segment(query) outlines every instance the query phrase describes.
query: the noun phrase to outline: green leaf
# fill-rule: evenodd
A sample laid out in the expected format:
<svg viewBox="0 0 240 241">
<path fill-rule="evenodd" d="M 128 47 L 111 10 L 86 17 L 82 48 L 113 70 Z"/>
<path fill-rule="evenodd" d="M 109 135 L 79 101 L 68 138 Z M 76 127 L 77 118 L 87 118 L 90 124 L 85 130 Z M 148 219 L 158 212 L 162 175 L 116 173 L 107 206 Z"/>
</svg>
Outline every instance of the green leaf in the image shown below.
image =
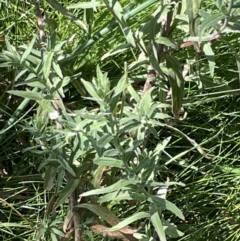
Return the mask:
<svg viewBox="0 0 240 241">
<path fill-rule="evenodd" d="M 154 55 L 153 51 L 154 52 L 155 51 L 153 47 L 155 47 L 155 43 L 154 42 L 155 38 L 159 33 L 160 28 L 161 30 L 161 25 L 165 18 L 166 19 L 168 15 L 168 13 L 170 9 L 168 4 L 163 4 L 160 9 L 157 10 L 157 13 L 152 16 L 150 22 L 150 26 L 148 26 L 149 37 L 152 49 L 152 52 L 150 52 Z M 158 58 L 155 54 L 156 59 Z"/>
<path fill-rule="evenodd" d="M 107 187 L 99 189 L 97 189 L 89 191 L 86 192 L 81 194 L 80 196 L 88 196 L 95 195 L 104 194 L 116 191 L 117 190 L 122 190 L 120 189 L 124 188 L 129 185 L 134 184 L 132 181 L 133 180 L 123 180 L 123 179 Z"/>
<path fill-rule="evenodd" d="M 154 150 L 154 152 L 155 154 L 160 155 L 162 152 L 164 150 L 171 139 L 171 137 L 166 137 L 168 138 L 165 138 L 162 142 L 158 143 Z"/>
<path fill-rule="evenodd" d="M 102 29 L 98 32 L 90 39 L 89 39 L 84 43 L 76 48 L 72 53 L 61 60 L 61 63 L 67 62 L 72 59 L 79 55 L 81 53 L 82 53 L 88 48 L 94 44 L 100 39 L 115 28 L 118 27 L 118 22 L 116 21 L 112 22 L 111 22 L 103 29 Z M 126 20 L 134 16 L 138 13 L 144 10 L 153 4 L 159 1 L 157 0 L 149 0 L 145 2 L 144 2 L 130 11 L 129 11 L 124 15 L 124 19 Z M 49 1 L 51 0 L 47 0 Z"/>
<path fill-rule="evenodd" d="M 114 89 L 114 93 L 113 97 L 117 96 L 121 93 L 129 86 L 128 79 L 128 72 L 126 62 L 124 64 L 124 74 L 118 82 L 115 88 Z"/>
<path fill-rule="evenodd" d="M 81 82 L 85 85 L 84 86 L 88 92 L 92 97 L 97 99 L 101 99 L 97 93 L 96 88 L 92 85 L 93 84 L 89 82 L 82 79 L 81 78 Z"/>
<path fill-rule="evenodd" d="M 7 49 L 10 53 L 13 53 L 14 51 L 14 49 L 12 45 L 10 44 L 9 37 L 5 37 L 5 42 Z"/>
<path fill-rule="evenodd" d="M 179 61 L 174 57 L 169 55 L 165 55 L 167 68 L 168 68 L 168 77 L 170 85 L 172 89 L 172 111 L 175 117 L 175 118 L 179 119 L 180 116 L 179 115 L 181 110 L 184 92 L 184 80 L 181 71 L 181 67 Z"/>
<path fill-rule="evenodd" d="M 113 200 L 117 201 L 124 200 L 131 200 L 144 201 L 146 200 L 146 196 L 142 194 L 133 192 L 129 190 L 124 190 L 122 191 L 117 191 L 110 193 L 106 194 L 106 195 L 99 197 L 98 202 L 101 203 L 108 202 Z"/>
<path fill-rule="evenodd" d="M 17 228 L 15 227 L 24 228 L 30 228 L 30 225 L 26 225 L 18 223 L 16 223 L 10 222 L 12 223 L 8 222 L 0 222 L 0 226 L 1 228 L 3 227 L 6 228 L 13 227 Z"/>
<path fill-rule="evenodd" d="M 55 0 L 46 0 L 53 8 L 58 10 L 60 12 L 65 16 L 68 18 L 83 29 L 83 30 L 87 31 L 87 28 L 85 24 L 74 15 L 70 12 L 64 7 Z"/>
<path fill-rule="evenodd" d="M 61 237 L 64 237 L 65 235 L 63 232 L 53 227 L 51 228 L 54 233 Z"/>
<path fill-rule="evenodd" d="M 232 90 L 232 88 L 231 87 L 226 84 L 228 83 L 216 83 L 215 81 L 212 77 L 206 76 L 199 76 L 199 80 L 203 83 L 205 88 L 210 88 L 215 90 L 222 91 Z"/>
<path fill-rule="evenodd" d="M 42 236 L 46 233 L 47 233 L 48 230 L 46 230 L 48 229 L 43 226 L 40 226 L 40 228 L 37 233 L 36 238 L 36 240 L 41 240 Z"/>
<path fill-rule="evenodd" d="M 67 6 L 67 9 L 79 9 L 77 8 L 84 9 L 93 9 L 91 8 L 96 9 L 97 7 L 101 7 L 105 5 L 101 3 L 96 1 L 92 1 L 90 2 L 81 2 L 74 4 L 70 4 L 72 5 Z"/>
<path fill-rule="evenodd" d="M 101 58 L 101 61 L 111 56 L 115 55 L 119 53 L 121 53 L 127 50 L 129 50 L 129 49 L 132 45 L 129 43 L 125 44 L 122 44 L 115 48 L 116 49 L 111 50 L 103 55 Z"/>
<path fill-rule="evenodd" d="M 67 161 L 63 158 L 59 156 L 58 157 L 57 159 L 56 159 L 60 165 L 74 177 L 76 176 L 75 172 L 74 171 Z"/>
<path fill-rule="evenodd" d="M 140 212 L 138 213 L 137 213 L 127 218 L 120 222 L 116 225 L 109 229 L 109 231 L 116 231 L 121 229 L 136 221 L 140 219 L 145 219 L 150 217 L 149 213 L 145 212 Z"/>
<path fill-rule="evenodd" d="M 51 241 L 58 241 L 58 239 L 55 233 L 51 232 L 50 234 L 51 238 Z"/>
<path fill-rule="evenodd" d="M 197 14 L 200 8 L 201 4 L 201 0 L 196 0 L 194 1 L 190 0 L 186 0 L 186 8 L 188 16 L 189 28 L 190 32 L 190 36 L 196 36 L 198 33 L 198 28 L 199 22 L 197 18 Z"/>
<path fill-rule="evenodd" d="M 160 119 L 163 120 L 168 119 L 171 117 L 169 115 L 164 113 L 159 113 L 159 112 L 155 114 L 154 117 L 156 119 Z"/>
<path fill-rule="evenodd" d="M 17 80 L 23 76 L 27 71 L 28 73 L 28 69 L 23 69 L 25 70 L 20 71 L 15 78 L 15 82 L 17 82 Z M 37 76 L 36 75 L 31 73 L 30 75 L 34 76 L 33 77 L 33 78 Z M 15 84 L 15 86 L 16 86 L 16 85 Z"/>
<path fill-rule="evenodd" d="M 124 33 L 126 38 L 127 42 L 133 46 L 134 47 L 136 47 L 135 39 L 134 39 L 132 31 L 130 27 L 125 27 L 123 30 Z"/>
<path fill-rule="evenodd" d="M 105 156 L 109 156 L 107 157 L 112 156 L 116 156 L 120 153 L 115 149 L 108 149 L 110 150 L 106 150 L 103 155 Z"/>
<path fill-rule="evenodd" d="M 124 164 L 122 160 L 117 159 L 108 157 L 101 157 L 96 159 L 95 158 L 94 163 L 101 166 L 107 166 L 111 167 L 124 168 Z"/>
<path fill-rule="evenodd" d="M 34 35 L 34 36 L 30 44 L 27 48 L 22 56 L 20 63 L 21 64 L 25 61 L 31 52 L 32 49 L 34 44 L 35 44 L 35 43 L 37 36 L 38 35 Z"/>
<path fill-rule="evenodd" d="M 99 96 L 104 97 L 105 97 L 110 90 L 110 82 L 107 76 L 107 73 L 103 74 L 99 66 L 100 65 L 97 65 L 97 69 L 96 71 L 97 75 L 97 79 L 96 80 L 98 92 Z M 101 96 L 100 94 L 101 92 Z"/>
<path fill-rule="evenodd" d="M 201 23 L 200 28 L 200 35 L 202 35 L 205 30 L 209 28 L 214 26 L 216 24 L 221 20 L 226 18 L 228 16 L 224 15 L 221 11 L 220 13 L 214 13 L 209 16 L 210 17 L 205 18 L 203 22 Z"/>
<path fill-rule="evenodd" d="M 49 52 L 44 63 L 43 68 L 43 75 L 46 80 L 48 79 L 51 69 L 52 61 L 54 54 L 54 52 L 52 51 L 50 52 Z"/>
<path fill-rule="evenodd" d="M 50 191 L 52 189 L 54 181 L 55 181 L 55 179 L 57 172 L 57 168 L 53 166 L 47 165 L 44 167 L 46 168 L 44 180 L 44 190 L 46 190 Z"/>
<path fill-rule="evenodd" d="M 103 134 L 103 137 L 102 135 L 98 141 L 97 140 L 97 145 L 101 148 L 105 147 L 105 145 L 109 143 L 113 138 L 114 140 L 114 138 L 111 134 L 107 133 L 105 134 Z"/>
<path fill-rule="evenodd" d="M 141 124 L 140 122 L 134 119 L 130 119 L 130 121 L 129 121 L 125 124 L 121 125 L 121 129 L 120 129 L 118 134 L 121 135 L 121 134 L 126 132 L 128 133 L 132 131 L 138 129 Z"/>
<path fill-rule="evenodd" d="M 152 66 L 157 72 L 161 77 L 163 77 L 164 80 L 165 78 L 165 77 L 164 73 L 161 69 L 158 61 L 154 55 L 152 55 L 149 57 L 149 61 Z"/>
<path fill-rule="evenodd" d="M 62 79 L 63 77 L 63 75 L 60 67 L 59 64 L 57 64 L 54 60 L 52 64 L 53 64 L 53 67 L 57 75 Z"/>
<path fill-rule="evenodd" d="M 113 212 L 112 212 L 107 208 L 106 207 L 95 204 L 92 204 L 85 203 L 74 206 L 77 208 L 85 208 L 91 211 L 96 214 L 96 215 L 100 217 L 111 225 L 117 225 L 115 224 L 119 223 L 119 220 Z"/>
<path fill-rule="evenodd" d="M 203 49 L 204 52 L 209 64 L 210 74 L 212 78 L 214 76 L 215 62 L 215 58 L 214 53 L 210 44 L 209 43 L 205 43 L 207 44 L 204 44 Z"/>
<path fill-rule="evenodd" d="M 204 36 L 200 36 L 192 37 L 188 37 L 184 39 L 184 42 L 192 41 L 195 42 L 203 42 L 210 41 L 216 38 L 214 37 L 216 36 L 211 35 L 208 35 Z"/>
<path fill-rule="evenodd" d="M 176 238 L 180 237 L 184 235 L 184 233 L 180 231 L 176 228 L 176 225 L 172 224 L 171 224 L 167 221 L 166 220 L 162 220 L 163 225 L 165 229 L 165 234 L 171 238 Z"/>
<path fill-rule="evenodd" d="M 38 101 L 43 99 L 43 95 L 42 97 L 41 93 L 29 91 L 24 91 L 13 90 L 9 91 L 6 91 L 10 94 L 11 94 L 27 99 L 34 100 L 38 100 Z"/>
<path fill-rule="evenodd" d="M 216 0 L 215 3 L 215 5 L 219 8 L 217 9 L 221 10 L 223 6 L 223 0 Z"/>
<path fill-rule="evenodd" d="M 131 86 L 133 85 L 129 85 L 127 89 L 128 89 L 128 93 L 129 92 L 131 97 L 134 98 L 137 103 L 141 102 L 140 101 L 140 97 L 133 87 Z"/>
<path fill-rule="evenodd" d="M 104 2 L 108 8 L 112 13 L 116 20 L 120 26 L 127 41 L 130 44 L 134 47 L 136 47 L 135 39 L 134 38 L 130 27 L 128 26 L 124 16 L 123 13 L 124 12 L 122 7 L 119 1 L 115 0 L 104 0 Z"/>
<path fill-rule="evenodd" d="M 103 0 L 108 9 L 112 12 L 113 15 L 116 19 L 119 24 L 122 25 L 124 24 L 125 26 L 125 21 L 123 13 L 123 9 L 119 1 L 115 0 Z"/>
<path fill-rule="evenodd" d="M 147 116 L 148 114 L 148 112 L 152 104 L 152 99 L 151 94 L 153 90 L 153 88 L 151 88 L 147 90 L 140 101 L 138 108 L 139 110 L 139 114 L 142 116 Z"/>
<path fill-rule="evenodd" d="M 157 37 L 155 41 L 157 44 L 162 44 L 166 46 L 170 47 L 177 50 L 178 49 L 178 45 L 172 40 L 166 37 Z"/>
<path fill-rule="evenodd" d="M 150 219 L 157 233 L 160 240 L 163 241 L 167 241 L 166 237 L 162 223 L 161 219 L 160 219 L 158 210 L 155 204 L 150 204 Z"/>
<path fill-rule="evenodd" d="M 60 206 L 60 205 L 64 203 L 71 193 L 73 193 L 75 189 L 76 189 L 80 182 L 80 179 L 71 179 L 73 180 L 69 180 L 66 185 L 61 192 L 55 204 L 56 208 Z"/>
<path fill-rule="evenodd" d="M 176 205 L 169 201 L 156 196 L 150 195 L 148 199 L 146 200 L 149 201 L 151 203 L 153 203 L 160 206 L 161 208 L 166 209 L 170 211 L 181 219 L 183 220 L 185 219 L 183 215 L 181 210 L 177 207 L 176 206 Z"/>
</svg>

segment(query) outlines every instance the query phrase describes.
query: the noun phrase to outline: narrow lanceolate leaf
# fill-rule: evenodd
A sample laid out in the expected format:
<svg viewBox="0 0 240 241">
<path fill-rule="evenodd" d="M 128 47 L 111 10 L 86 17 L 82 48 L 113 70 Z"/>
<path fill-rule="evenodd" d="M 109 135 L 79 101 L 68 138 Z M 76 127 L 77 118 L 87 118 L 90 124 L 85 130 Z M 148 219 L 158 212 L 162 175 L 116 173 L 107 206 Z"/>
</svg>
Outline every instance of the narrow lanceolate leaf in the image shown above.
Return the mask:
<svg viewBox="0 0 240 241">
<path fill-rule="evenodd" d="M 31 52 L 32 49 L 37 37 L 37 35 L 35 35 L 32 40 L 30 44 L 27 48 L 22 56 L 20 63 L 21 64 L 25 61 Z"/>
<path fill-rule="evenodd" d="M 45 79 L 48 79 L 51 69 L 52 61 L 54 55 L 54 51 L 53 53 L 52 51 L 48 53 L 46 60 L 44 63 L 43 70 L 43 75 Z"/>
<path fill-rule="evenodd" d="M 132 47 L 132 44 L 128 43 L 126 44 L 122 44 L 115 48 L 116 49 L 111 50 L 103 55 L 101 58 L 101 60 L 103 60 L 111 56 L 115 55 L 119 53 L 122 53 L 123 51 L 130 50 L 128 49 Z"/>
<path fill-rule="evenodd" d="M 215 3 L 215 5 L 219 8 L 217 9 L 221 10 L 223 6 L 223 0 L 216 0 Z"/>
<path fill-rule="evenodd" d="M 58 239 L 55 233 L 51 232 L 50 234 L 51 238 L 52 241 L 58 241 Z"/>
<path fill-rule="evenodd" d="M 123 9 L 119 1 L 113 0 L 103 0 L 103 1 L 108 8 L 112 13 L 120 25 L 126 25 L 126 24 L 123 13 Z"/>
<path fill-rule="evenodd" d="M 84 86 L 88 92 L 91 96 L 92 97 L 97 99 L 101 99 L 98 94 L 95 87 L 94 87 L 92 83 L 89 82 L 82 79 L 81 78 L 81 82 L 85 85 Z"/>
<path fill-rule="evenodd" d="M 153 90 L 153 88 L 151 88 L 147 90 L 143 96 L 143 97 L 140 101 L 138 109 L 139 109 L 139 112 L 141 116 L 146 116 L 148 114 L 148 110 L 149 110 L 152 104 L 152 99 L 151 94 Z"/>
<path fill-rule="evenodd" d="M 183 98 L 184 90 L 184 80 L 181 72 L 181 68 L 180 64 L 176 58 L 172 56 L 168 55 L 165 56 L 166 60 L 166 64 L 168 69 L 168 77 L 170 85 L 172 89 L 172 111 L 175 117 L 175 118 L 179 119 L 180 117 L 179 115 L 181 110 Z"/>
<path fill-rule="evenodd" d="M 177 43 L 176 43 L 172 40 L 166 37 L 160 37 L 156 38 L 155 42 L 158 44 L 162 44 L 166 46 L 170 47 L 174 49 L 178 49 L 178 47 Z"/>
<path fill-rule="evenodd" d="M 174 224 L 167 222 L 169 221 L 163 220 L 162 221 L 165 231 L 165 234 L 171 238 L 176 238 L 180 237 L 184 235 L 184 233 L 178 230 Z"/>
<path fill-rule="evenodd" d="M 60 67 L 59 64 L 58 64 L 53 61 L 53 67 L 57 75 L 62 79 L 63 77 L 63 75 Z"/>
<path fill-rule="evenodd" d="M 93 195 L 104 194 L 116 191 L 121 189 L 129 185 L 134 184 L 132 180 L 119 180 L 119 181 L 105 188 L 97 189 L 89 191 L 86 192 L 80 195 L 81 196 L 88 196 Z"/>
<path fill-rule="evenodd" d="M 202 35 L 206 29 L 211 28 L 209 27 L 214 27 L 214 25 L 215 25 L 221 20 L 227 18 L 225 17 L 228 17 L 221 12 L 217 12 L 219 13 L 214 13 L 209 16 L 210 17 L 205 18 L 203 22 L 201 23 L 200 28 L 200 35 Z"/>
<path fill-rule="evenodd" d="M 161 208 L 166 209 L 170 211 L 177 216 L 183 220 L 185 219 L 182 212 L 176 205 L 169 201 L 156 196 L 150 195 L 150 197 L 146 200 L 149 201 L 151 203 L 153 203 L 160 206 Z"/>
<path fill-rule="evenodd" d="M 57 200 L 56 199 L 56 203 L 55 206 L 58 207 L 62 204 L 64 203 L 71 193 L 75 192 L 74 191 L 77 187 L 79 185 L 80 179 L 71 179 L 73 180 L 69 180 L 68 182 L 61 192 Z"/>
<path fill-rule="evenodd" d="M 44 190 L 46 190 L 50 191 L 52 188 L 53 184 L 55 180 L 55 177 L 57 172 L 57 168 L 53 166 L 47 165 L 46 168 L 45 176 L 44 181 Z"/>
<path fill-rule="evenodd" d="M 104 145 L 106 145 L 115 137 L 109 133 L 105 133 L 107 134 L 103 134 L 103 136 L 101 136 L 99 140 L 97 142 L 98 147 L 102 148 L 106 146 Z"/>
<path fill-rule="evenodd" d="M 214 76 L 215 62 L 215 58 L 214 53 L 210 44 L 209 43 L 205 43 L 207 44 L 204 44 L 203 49 L 204 52 L 209 64 L 210 74 L 212 78 Z"/>
<path fill-rule="evenodd" d="M 150 217 L 149 213 L 145 212 L 140 212 L 138 213 L 133 215 L 120 222 L 109 230 L 110 231 L 114 231 L 119 230 L 136 221 L 141 219 L 145 219 Z"/>
<path fill-rule="evenodd" d="M 126 26 L 123 30 L 125 36 L 128 43 L 130 44 L 134 47 L 136 47 L 136 45 L 134 37 L 132 31 L 130 27 Z"/>
<path fill-rule="evenodd" d="M 125 190 L 121 191 L 117 191 L 110 193 L 106 194 L 106 195 L 99 197 L 98 202 L 101 203 L 108 202 L 113 200 L 117 201 L 124 200 L 133 200 L 144 201 L 146 200 L 146 196 L 144 194 L 136 193 L 133 192 L 128 190 Z"/>
<path fill-rule="evenodd" d="M 74 171 L 67 161 L 63 158 L 62 157 L 58 157 L 57 160 L 62 167 L 67 171 L 74 177 L 76 176 L 75 172 Z"/>
<path fill-rule="evenodd" d="M 128 72 L 127 67 L 125 62 L 124 74 L 118 82 L 117 86 L 114 88 L 114 92 L 113 97 L 116 97 L 117 96 L 125 90 L 130 84 L 128 82 Z"/>
<path fill-rule="evenodd" d="M 95 158 L 94 163 L 101 166 L 107 166 L 111 167 L 124 168 L 124 164 L 122 160 L 117 159 L 108 157 L 101 157 L 96 159 Z"/>
<path fill-rule="evenodd" d="M 87 31 L 87 28 L 85 24 L 74 15 L 70 12 L 64 7 L 55 0 L 47 0 L 47 1 L 52 7 L 60 12 L 65 16 L 68 18 L 83 29 L 83 30 Z"/>
<path fill-rule="evenodd" d="M 96 1 L 92 1 L 90 2 L 80 2 L 67 6 L 68 9 L 79 9 L 77 8 L 84 9 L 96 9 L 98 7 L 103 6 L 105 5 L 101 3 Z"/>
<path fill-rule="evenodd" d="M 35 100 L 39 100 L 43 99 L 43 95 L 42 97 L 41 93 L 29 91 L 24 91 L 13 90 L 9 91 L 6 91 L 10 94 L 15 95 L 21 97 L 25 99 Z"/>
<path fill-rule="evenodd" d="M 89 210 L 95 214 L 100 217 L 111 225 L 113 226 L 114 225 L 118 224 L 120 220 L 117 217 L 117 216 L 106 207 L 95 204 L 92 204 L 85 203 L 74 206 L 77 208 L 85 208 Z"/>
<path fill-rule="evenodd" d="M 201 4 L 201 0 L 193 0 L 195 1 L 190 0 L 186 0 L 186 10 L 188 15 L 190 36 L 194 36 L 198 35 L 199 29 L 200 19 L 197 15 L 198 12 L 200 8 Z M 199 47 L 197 42 L 193 42 L 194 47 L 199 53 Z"/>
<path fill-rule="evenodd" d="M 165 241 L 167 240 L 166 237 L 164 230 L 164 226 L 163 228 L 162 222 L 160 218 L 157 206 L 155 204 L 151 204 L 150 207 L 150 219 L 157 233 L 160 240 L 161 241 Z"/>
<path fill-rule="evenodd" d="M 127 89 L 131 97 L 138 103 L 140 102 L 140 97 L 136 91 L 132 86 L 133 85 L 129 85 Z"/>
<path fill-rule="evenodd" d="M 133 46 L 136 47 L 135 39 L 134 38 L 131 29 L 127 24 L 127 23 L 123 14 L 123 9 L 119 1 L 113 0 L 104 0 L 104 2 L 108 8 L 112 13 L 116 20 L 120 26 L 127 41 L 129 43 Z"/>
<path fill-rule="evenodd" d="M 191 36 L 196 36 L 198 33 L 198 25 L 196 25 L 196 22 L 197 14 L 200 8 L 201 4 L 201 0 L 196 0 L 194 1 L 190 0 L 186 0 L 186 8 L 188 16 L 189 22 L 190 37 Z"/>
</svg>

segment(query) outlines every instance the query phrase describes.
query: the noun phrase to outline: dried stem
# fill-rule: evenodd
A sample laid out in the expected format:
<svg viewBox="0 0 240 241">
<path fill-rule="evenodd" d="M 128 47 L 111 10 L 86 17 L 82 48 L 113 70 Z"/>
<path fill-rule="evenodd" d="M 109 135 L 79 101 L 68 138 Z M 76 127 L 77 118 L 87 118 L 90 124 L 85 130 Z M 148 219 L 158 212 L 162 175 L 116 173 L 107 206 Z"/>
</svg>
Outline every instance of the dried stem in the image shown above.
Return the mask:
<svg viewBox="0 0 240 241">
<path fill-rule="evenodd" d="M 38 26 L 39 30 L 40 40 L 43 42 L 45 42 L 45 37 L 44 26 L 44 22 L 40 8 L 41 2 L 40 4 L 41 0 L 36 0 L 35 4 L 35 8 L 37 19 Z"/>
</svg>

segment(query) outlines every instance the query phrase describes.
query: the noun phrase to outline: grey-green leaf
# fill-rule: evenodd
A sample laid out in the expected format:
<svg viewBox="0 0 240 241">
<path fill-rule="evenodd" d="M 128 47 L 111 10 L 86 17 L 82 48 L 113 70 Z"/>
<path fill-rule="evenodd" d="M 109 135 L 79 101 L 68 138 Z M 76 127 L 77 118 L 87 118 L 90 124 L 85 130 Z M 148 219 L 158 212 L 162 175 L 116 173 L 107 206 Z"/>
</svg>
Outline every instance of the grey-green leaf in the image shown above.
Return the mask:
<svg viewBox="0 0 240 241">
<path fill-rule="evenodd" d="M 210 74 L 212 78 L 214 76 L 215 62 L 215 58 L 214 53 L 212 49 L 210 44 L 209 43 L 205 43 L 207 44 L 204 44 L 203 49 L 204 52 L 209 64 Z"/>
<path fill-rule="evenodd" d="M 74 171 L 67 161 L 63 158 L 59 156 L 56 160 L 58 161 L 60 165 L 74 177 L 76 176 L 75 172 Z"/>
<path fill-rule="evenodd" d="M 43 69 L 43 75 L 45 79 L 48 79 L 51 69 L 52 61 L 54 54 L 54 52 L 50 51 L 52 52 L 49 52 L 46 58 L 46 61 L 44 62 Z"/>
<path fill-rule="evenodd" d="M 228 17 L 221 12 L 217 12 L 219 13 L 214 13 L 212 14 L 203 21 L 200 26 L 200 34 L 202 35 L 206 29 L 207 29 L 214 26 L 216 24 L 221 20 L 227 18 L 225 17 Z"/>
<path fill-rule="evenodd" d="M 98 94 L 95 88 L 92 83 L 89 82 L 82 79 L 81 78 L 81 82 L 85 85 L 84 86 L 88 92 L 91 96 L 92 97 L 97 99 L 101 99 Z"/>
<path fill-rule="evenodd" d="M 158 205 L 164 209 L 166 209 L 170 211 L 183 220 L 185 219 L 182 212 L 176 205 L 169 201 L 156 196 L 150 195 L 150 196 L 147 200 L 151 203 L 156 203 L 154 204 Z"/>
<path fill-rule="evenodd" d="M 42 97 L 41 93 L 29 91 L 24 91 L 12 90 L 7 92 L 10 94 L 12 94 L 26 99 L 35 100 L 39 100 L 43 99 L 43 95 Z"/>
<path fill-rule="evenodd" d="M 66 185 L 61 192 L 57 200 L 56 201 L 56 202 L 55 206 L 58 207 L 62 204 L 64 203 L 71 193 L 75 192 L 74 191 L 77 187 L 79 185 L 80 179 L 71 179 L 73 180 L 69 180 Z"/>
<path fill-rule="evenodd" d="M 94 163 L 101 166 L 107 166 L 111 167 L 124 168 L 124 164 L 122 160 L 117 159 L 109 157 L 101 157 L 96 159 L 95 158 Z"/>
<path fill-rule="evenodd" d="M 112 192 L 119 190 L 120 190 L 125 187 L 131 184 L 135 184 L 132 181 L 128 180 L 119 180 L 119 181 L 105 188 L 97 189 L 89 191 L 86 192 L 81 194 L 80 196 L 89 196 L 93 195 L 104 194 Z"/>
<path fill-rule="evenodd" d="M 157 233 L 160 240 L 163 241 L 167 241 L 166 237 L 162 223 L 161 219 L 160 218 L 158 210 L 155 204 L 150 204 L 150 219 Z"/>
<path fill-rule="evenodd" d="M 115 231 L 121 229 L 134 222 L 140 219 L 145 219 L 150 217 L 149 213 L 145 212 L 140 212 L 138 213 L 137 213 L 131 216 L 120 222 L 116 225 L 112 227 L 109 231 Z"/>
<path fill-rule="evenodd" d="M 98 147 L 102 148 L 106 146 L 105 145 L 109 143 L 114 137 L 114 136 L 109 133 L 105 133 L 107 134 L 103 134 L 103 136 L 101 136 L 99 140 L 97 142 Z"/>
<path fill-rule="evenodd" d="M 22 56 L 20 63 L 21 64 L 25 61 L 31 52 L 32 49 L 37 37 L 37 35 L 34 35 L 34 36 L 30 44 L 26 49 L 23 55 Z"/>
</svg>

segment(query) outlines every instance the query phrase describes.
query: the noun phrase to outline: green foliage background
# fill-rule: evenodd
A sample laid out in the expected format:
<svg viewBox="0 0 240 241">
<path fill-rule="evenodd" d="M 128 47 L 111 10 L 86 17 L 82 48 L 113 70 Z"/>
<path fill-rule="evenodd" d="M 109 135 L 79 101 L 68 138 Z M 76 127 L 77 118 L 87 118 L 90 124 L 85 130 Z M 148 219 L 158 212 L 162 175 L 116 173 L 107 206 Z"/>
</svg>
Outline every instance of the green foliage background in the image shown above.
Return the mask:
<svg viewBox="0 0 240 241">
<path fill-rule="evenodd" d="M 123 240 L 210 240 L 238 240 L 240 235 L 239 228 L 239 129 L 239 81 L 240 77 L 239 46 L 239 12 L 240 2 L 236 0 L 196 1 L 186 0 L 176 1 L 113 1 L 109 0 L 81 2 L 75 1 L 0 1 L 0 115 L 0 204 L 0 236 L 2 240 L 104 240 L 108 238 L 119 238 Z M 44 29 L 45 39 L 41 35 L 38 20 L 45 19 Z M 55 120 L 49 117 L 57 112 L 60 116 Z M 120 236 L 127 230 L 131 236 Z M 150 85 L 150 89 L 145 90 L 146 83 Z M 168 192 L 163 195 L 158 194 L 164 190 Z"/>
</svg>

